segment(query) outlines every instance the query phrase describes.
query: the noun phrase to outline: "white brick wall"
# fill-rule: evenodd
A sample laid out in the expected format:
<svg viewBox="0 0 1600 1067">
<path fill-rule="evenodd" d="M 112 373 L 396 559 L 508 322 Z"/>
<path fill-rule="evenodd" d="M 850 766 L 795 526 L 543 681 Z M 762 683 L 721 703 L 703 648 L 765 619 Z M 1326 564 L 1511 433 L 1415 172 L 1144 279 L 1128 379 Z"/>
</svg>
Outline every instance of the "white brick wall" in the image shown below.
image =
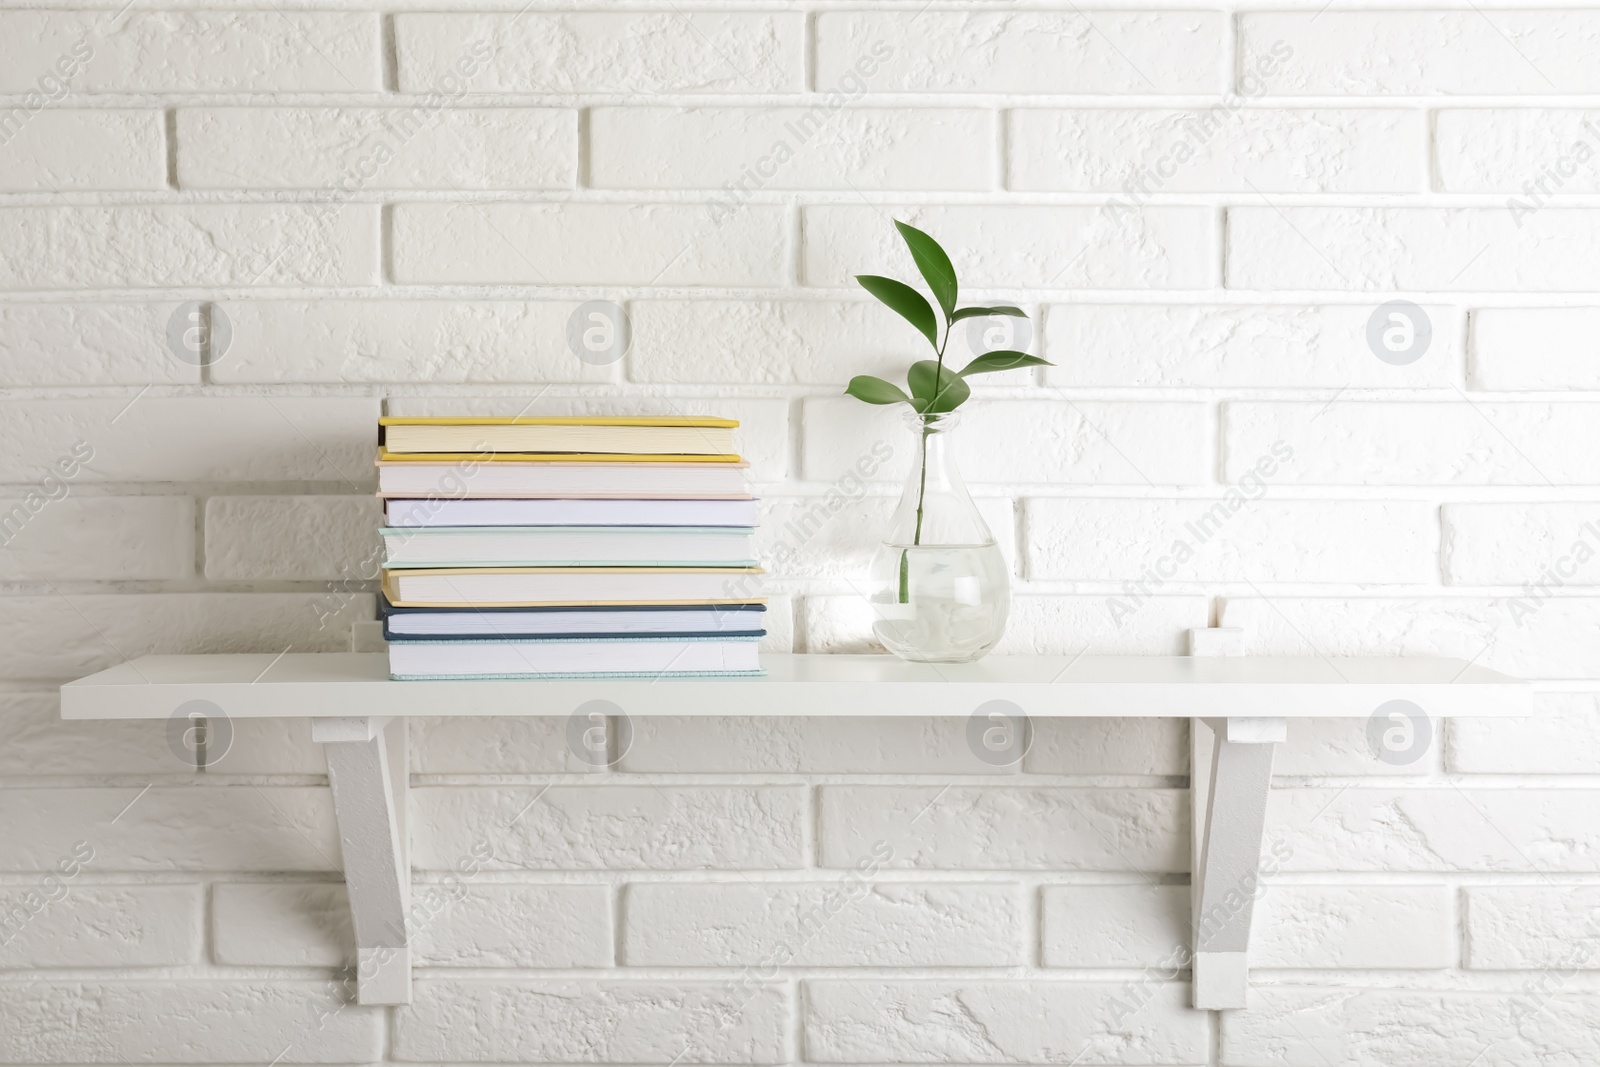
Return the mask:
<svg viewBox="0 0 1600 1067">
<path fill-rule="evenodd" d="M 806 916 L 828 914 L 829 896 L 838 892 L 837 884 L 797 885 L 765 882 L 756 884 L 638 885 L 629 888 L 625 904 L 626 924 L 621 943 L 624 964 L 640 966 L 760 966 L 776 942 L 796 942 L 792 962 L 799 967 L 959 967 L 1016 965 L 1024 962 L 1023 907 L 1018 885 L 944 883 L 925 885 L 878 882 L 813 935 Z"/>
<path fill-rule="evenodd" d="M 0 241 L 11 253 L 0 264 L 0 289 L 16 291 L 254 286 L 363 286 L 377 282 L 379 231 L 377 210 L 369 205 L 351 205 L 324 215 L 293 205 L 181 205 L 97 207 L 7 207 L 0 210 Z"/>
<path fill-rule="evenodd" d="M 1180 165 L 1169 153 L 1171 145 L 1187 140 L 1197 123 L 1194 111 L 1100 109 L 1068 111 L 1021 109 L 1012 112 L 1009 136 L 1009 187 L 1017 190 L 1122 192 L 1130 170 L 1153 169 L 1168 192 L 1410 192 L 1419 190 L 1423 176 L 1423 112 L 1369 110 L 1266 110 L 1242 112 Z"/>
<path fill-rule="evenodd" d="M 31 1064 L 1100 1064 L 1244 1067 L 1594 1063 L 1600 886 L 1600 729 L 1593 683 L 1600 675 L 1600 259 L 1600 10 L 1455 3 L 1110 7 L 844 3 L 473 5 L 146 3 L 0 10 L 0 1064 Z M 1575 690 L 1540 694 L 1531 718 L 1451 721 L 1406 765 L 1375 760 L 1362 721 L 1296 722 L 1276 761 L 1268 836 L 1285 850 L 1258 906 L 1251 1010 L 1215 1016 L 1187 1008 L 1190 734 L 1186 720 L 1048 720 L 1016 766 L 982 763 L 959 720 L 635 719 L 631 746 L 608 771 L 578 761 L 559 718 L 429 719 L 410 724 L 418 979 L 416 1004 L 389 1012 L 345 1004 L 352 946 L 323 760 L 304 722 L 236 721 L 232 747 L 202 772 L 185 763 L 159 723 L 61 723 L 59 682 L 149 652 L 336 650 L 373 610 L 373 424 L 379 413 L 701 413 L 735 416 L 776 554 L 767 648 L 854 654 L 874 647 L 857 580 L 910 458 L 900 417 L 839 396 L 853 373 L 895 377 L 922 352 L 914 332 L 854 286 L 857 272 L 915 276 L 890 218 L 926 226 L 953 252 L 969 301 L 1020 304 L 1049 367 L 982 378 L 955 445 L 1015 581 L 1003 653 L 1183 654 L 1191 627 L 1242 626 L 1252 654 L 1446 654 Z M 615 363 L 583 363 L 567 344 L 568 317 L 589 299 L 626 307 L 633 343 Z M 1430 343 L 1414 362 L 1373 347 L 1394 299 L 1421 307 Z M 1169 576 L 1145 577 L 1185 537 L 1198 551 Z M 216 328 L 204 360 L 190 333 L 201 303 Z M 492 858 L 458 885 L 448 874 L 480 844 Z M 784 530 L 821 504 L 830 520 L 803 538 Z M 93 856 L 63 882 L 46 879 L 80 846 Z"/>
<path fill-rule="evenodd" d="M 567 109 L 450 109 L 429 117 L 404 108 L 238 108 L 194 109 L 177 112 L 178 182 L 182 187 L 199 189 L 340 188 L 347 175 L 371 189 L 562 189 L 572 185 L 577 155 L 577 112 Z M 380 158 L 370 144 L 389 137 L 401 145 L 393 158 Z"/>
<path fill-rule="evenodd" d="M 1185 985 L 1165 981 L 1139 991 L 1142 1007 L 1132 1018 L 1124 987 L 1110 983 L 1070 982 L 834 981 L 807 981 L 803 1025 L 812 1059 L 825 1063 L 868 1063 L 893 1057 L 904 1063 L 1050 1063 L 1064 1056 L 1115 1064 L 1188 1064 L 1205 1058 L 1209 1041 L 1207 1016 L 1184 1007 Z"/>
<path fill-rule="evenodd" d="M 42 111 L 20 129 L 0 163 L 0 192 L 29 192 L 165 190 L 166 179 L 161 112 L 154 110 L 104 110 Z"/>
<path fill-rule="evenodd" d="M 1436 969 L 1450 966 L 1455 959 L 1448 891 L 1442 885 L 1353 885 L 1276 885 L 1262 895 L 1256 911 L 1257 933 L 1251 944 L 1253 965 L 1263 968 L 1310 969 Z M 1190 904 L 1188 888 L 1180 885 L 1115 884 L 1047 887 L 1043 892 L 1043 961 L 1047 966 L 1067 968 L 1134 968 L 1170 966 L 1176 950 L 1190 943 Z"/>
<path fill-rule="evenodd" d="M 514 1062 L 668 1064 L 692 1046 L 697 1062 L 768 1065 L 787 1062 L 792 1009 L 785 991 L 768 986 L 747 994 L 717 981 L 547 980 L 534 981 L 435 980 L 419 984 L 413 1005 L 397 1011 L 392 1053 L 397 1060 L 426 1063 L 446 1056 L 457 1061 L 496 1063 Z"/>
</svg>

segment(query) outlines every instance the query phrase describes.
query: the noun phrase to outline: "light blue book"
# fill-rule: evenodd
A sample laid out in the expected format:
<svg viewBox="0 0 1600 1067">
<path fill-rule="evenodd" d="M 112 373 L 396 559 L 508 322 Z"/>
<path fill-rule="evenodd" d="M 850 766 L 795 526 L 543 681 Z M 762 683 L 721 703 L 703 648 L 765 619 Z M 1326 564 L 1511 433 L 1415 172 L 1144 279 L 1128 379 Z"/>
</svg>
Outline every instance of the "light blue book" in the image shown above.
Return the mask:
<svg viewBox="0 0 1600 1067">
<path fill-rule="evenodd" d="M 453 678 L 510 678 L 732 676 L 758 676 L 764 673 L 759 662 L 759 638 L 606 638 L 519 640 L 441 640 L 400 642 L 389 645 L 390 677 L 402 680 Z"/>
</svg>

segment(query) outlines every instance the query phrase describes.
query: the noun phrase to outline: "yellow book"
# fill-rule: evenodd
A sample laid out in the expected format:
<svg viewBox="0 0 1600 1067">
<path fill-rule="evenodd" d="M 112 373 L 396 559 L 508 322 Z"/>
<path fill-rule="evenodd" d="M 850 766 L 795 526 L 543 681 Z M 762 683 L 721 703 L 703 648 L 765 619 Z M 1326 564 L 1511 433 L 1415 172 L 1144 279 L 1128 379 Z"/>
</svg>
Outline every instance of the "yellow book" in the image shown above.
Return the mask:
<svg viewBox="0 0 1600 1067">
<path fill-rule="evenodd" d="M 743 465 L 742 457 L 736 454 L 604 453 L 537 452 L 395 452 L 380 446 L 377 457 L 377 463 L 474 463 L 489 462 L 512 463 L 611 463 L 712 464 Z"/>
<path fill-rule="evenodd" d="M 697 456 L 726 457 L 734 452 L 733 430 L 739 425 L 735 419 L 635 416 L 636 417 L 525 416 L 517 417 L 381 417 L 380 439 L 389 453 L 453 453 L 596 454 Z"/>
</svg>

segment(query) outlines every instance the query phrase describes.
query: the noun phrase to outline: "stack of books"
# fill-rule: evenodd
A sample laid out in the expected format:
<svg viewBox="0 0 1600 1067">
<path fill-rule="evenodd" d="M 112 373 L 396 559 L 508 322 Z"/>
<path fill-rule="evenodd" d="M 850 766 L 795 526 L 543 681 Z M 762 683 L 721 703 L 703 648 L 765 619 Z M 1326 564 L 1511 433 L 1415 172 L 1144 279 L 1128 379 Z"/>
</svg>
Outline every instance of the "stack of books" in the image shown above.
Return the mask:
<svg viewBox="0 0 1600 1067">
<path fill-rule="evenodd" d="M 757 510 L 732 438 L 737 421 L 711 418 L 597 417 L 381 418 L 378 491 L 384 502 L 382 607 L 392 678 L 647 677 L 686 675 L 760 675 L 757 644 L 765 632 L 754 543 Z"/>
</svg>

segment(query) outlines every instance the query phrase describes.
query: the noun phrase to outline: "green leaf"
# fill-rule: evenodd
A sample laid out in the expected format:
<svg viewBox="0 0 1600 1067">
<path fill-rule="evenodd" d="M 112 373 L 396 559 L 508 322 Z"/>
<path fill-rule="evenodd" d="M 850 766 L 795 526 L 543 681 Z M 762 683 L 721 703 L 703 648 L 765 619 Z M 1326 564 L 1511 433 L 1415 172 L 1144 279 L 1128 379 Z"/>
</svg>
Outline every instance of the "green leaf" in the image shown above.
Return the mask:
<svg viewBox="0 0 1600 1067">
<path fill-rule="evenodd" d="M 895 225 L 906 243 L 919 270 L 949 320 L 955 310 L 958 288 L 955 270 L 948 256 L 939 244 L 928 233 L 896 220 Z"/>
<path fill-rule="evenodd" d="M 880 378 L 862 375 L 853 377 L 845 390 L 846 394 L 868 403 L 883 405 L 903 402 L 910 403 L 911 399 L 897 386 Z"/>
<path fill-rule="evenodd" d="M 890 308 L 901 315 L 926 336 L 931 345 L 937 346 L 938 323 L 933 309 L 922 295 L 904 283 L 880 276 L 862 275 L 855 279 L 870 293 Z"/>
<path fill-rule="evenodd" d="M 951 317 L 952 322 L 974 317 L 1005 316 L 1026 318 L 1027 314 L 1019 308 L 1011 306 L 995 306 L 993 307 L 969 307 L 956 310 Z"/>
<path fill-rule="evenodd" d="M 959 372 L 962 377 L 974 374 L 997 372 L 1028 366 L 1054 366 L 1050 362 L 1042 358 L 1018 351 L 1000 350 L 980 355 Z"/>
<path fill-rule="evenodd" d="M 950 367 L 941 367 L 936 361 L 924 360 L 913 364 L 907 375 L 916 410 L 923 414 L 948 412 L 954 410 L 970 397 L 970 388 Z"/>
</svg>

